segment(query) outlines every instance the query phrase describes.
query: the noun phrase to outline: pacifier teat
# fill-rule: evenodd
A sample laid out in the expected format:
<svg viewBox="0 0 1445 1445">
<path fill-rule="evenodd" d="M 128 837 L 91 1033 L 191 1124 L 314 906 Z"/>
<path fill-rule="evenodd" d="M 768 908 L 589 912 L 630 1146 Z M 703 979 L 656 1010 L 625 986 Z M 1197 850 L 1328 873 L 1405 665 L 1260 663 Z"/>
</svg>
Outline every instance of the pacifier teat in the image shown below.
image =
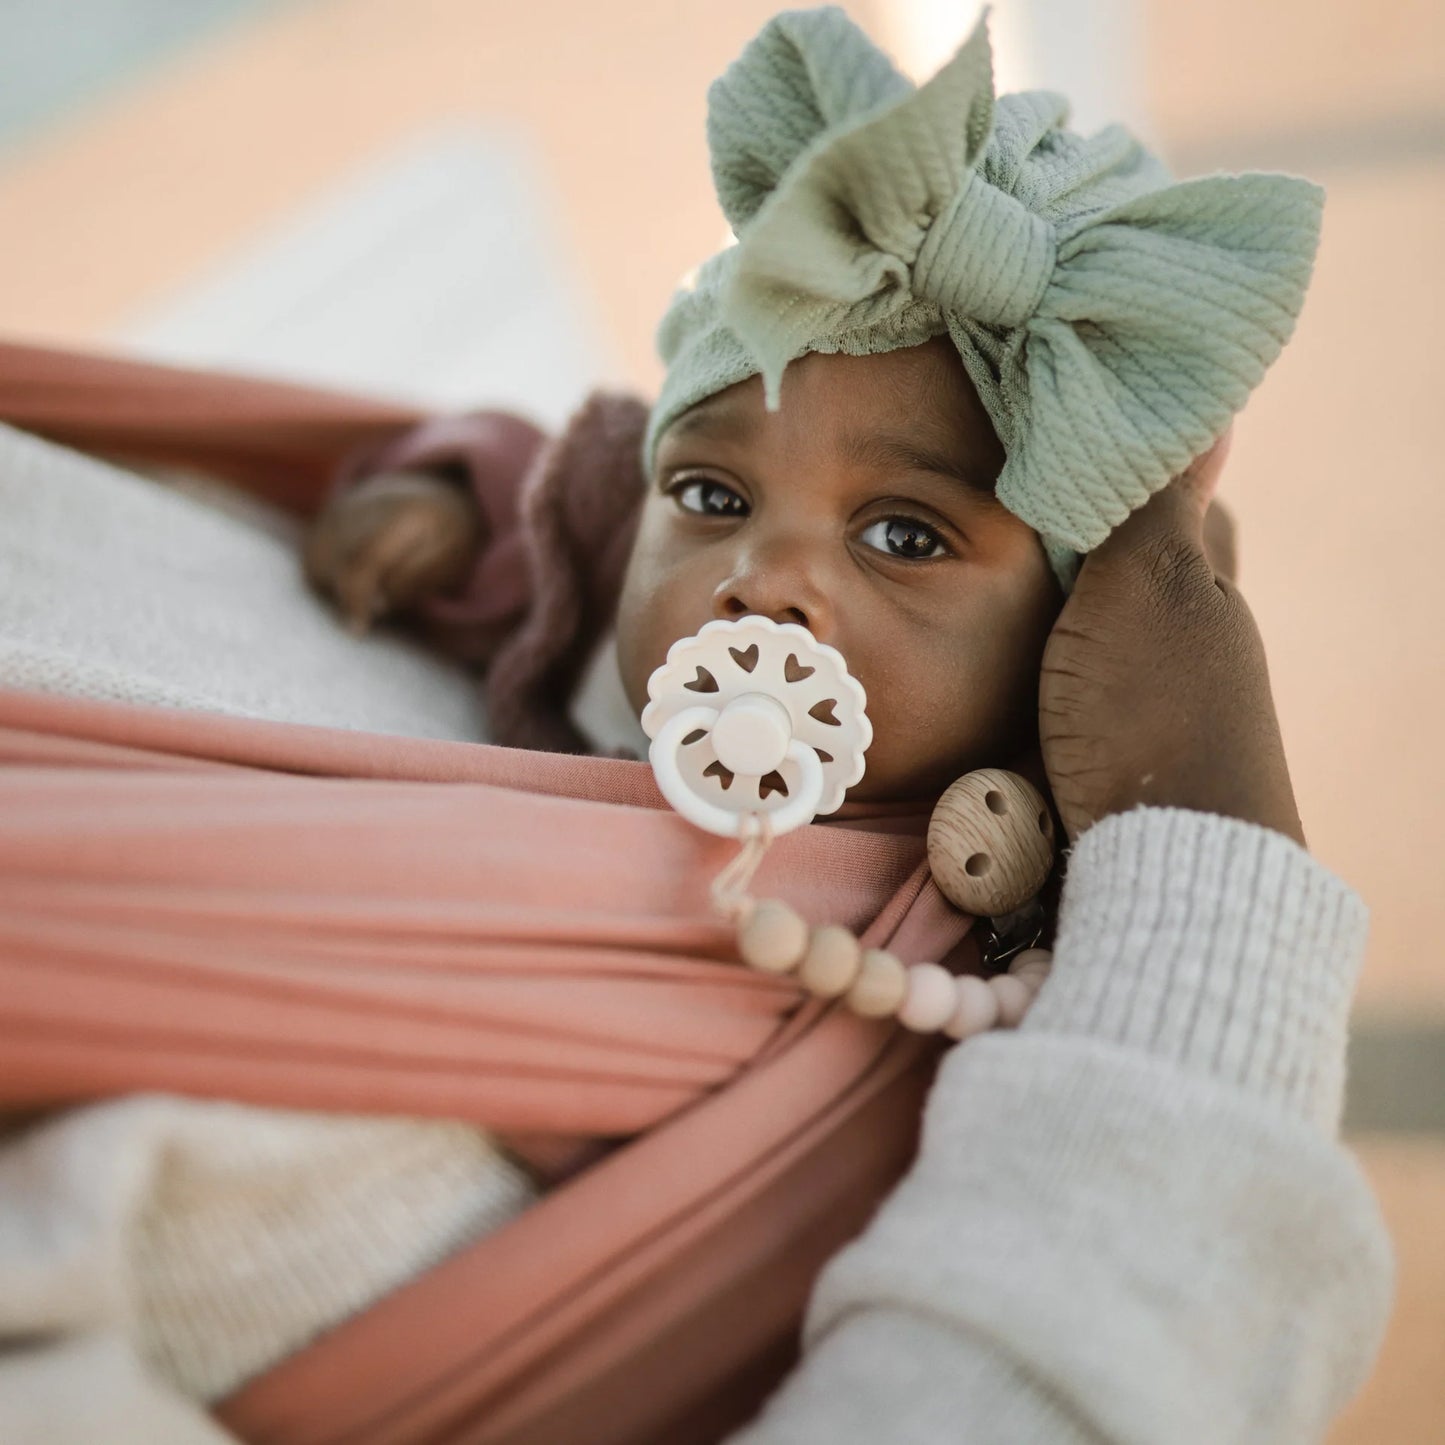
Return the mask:
<svg viewBox="0 0 1445 1445">
<path fill-rule="evenodd" d="M 734 621 L 717 620 L 671 646 L 665 663 L 651 675 L 641 723 L 651 742 L 649 756 L 662 793 L 678 812 L 704 830 L 732 839 L 749 837 L 751 824 L 763 820 L 774 837 L 836 810 L 865 771 L 864 753 L 873 740 L 864 691 L 835 648 L 819 642 L 802 626 L 750 615 Z"/>
</svg>

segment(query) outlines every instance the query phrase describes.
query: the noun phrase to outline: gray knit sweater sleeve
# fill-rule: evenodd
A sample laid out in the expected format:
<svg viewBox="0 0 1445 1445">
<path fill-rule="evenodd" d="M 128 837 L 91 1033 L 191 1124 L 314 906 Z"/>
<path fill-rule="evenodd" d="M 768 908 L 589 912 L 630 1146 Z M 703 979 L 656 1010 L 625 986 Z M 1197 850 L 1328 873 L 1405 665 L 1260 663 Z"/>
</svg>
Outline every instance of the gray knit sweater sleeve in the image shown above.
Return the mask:
<svg viewBox="0 0 1445 1445">
<path fill-rule="evenodd" d="M 1070 859 L 1052 973 L 1019 1031 L 975 1037 L 948 1054 L 929 1102 L 919 1160 L 867 1230 L 825 1270 L 810 1309 L 805 1360 L 758 1420 L 731 1445 L 906 1445 L 955 1441 L 976 1445 L 1160 1445 L 1316 1442 L 1366 1377 L 1382 1337 L 1392 1292 L 1392 1256 L 1378 1209 L 1354 1159 L 1337 1141 L 1348 1009 L 1362 958 L 1367 916 L 1359 898 L 1286 837 L 1241 822 L 1177 810 L 1143 809 L 1104 820 L 1080 838 Z"/>
</svg>

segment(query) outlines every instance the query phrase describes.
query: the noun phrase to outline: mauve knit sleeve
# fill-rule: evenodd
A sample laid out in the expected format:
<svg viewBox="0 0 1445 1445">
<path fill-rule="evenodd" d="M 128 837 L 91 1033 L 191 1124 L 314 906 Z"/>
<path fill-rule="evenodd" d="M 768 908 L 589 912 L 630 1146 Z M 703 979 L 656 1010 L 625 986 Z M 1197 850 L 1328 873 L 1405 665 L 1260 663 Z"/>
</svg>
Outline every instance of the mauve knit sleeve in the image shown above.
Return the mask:
<svg viewBox="0 0 1445 1445">
<path fill-rule="evenodd" d="M 522 498 L 525 482 L 545 444 L 547 435 L 527 420 L 500 410 L 432 418 L 377 446 L 349 457 L 338 470 L 335 485 L 341 491 L 383 471 L 433 472 L 466 486 L 475 499 L 482 518 L 484 541 L 476 563 L 465 583 L 455 591 L 428 599 L 415 612 L 430 634 L 450 652 L 468 661 L 485 662 L 522 621 L 530 607 L 532 587 L 523 537 Z"/>
</svg>

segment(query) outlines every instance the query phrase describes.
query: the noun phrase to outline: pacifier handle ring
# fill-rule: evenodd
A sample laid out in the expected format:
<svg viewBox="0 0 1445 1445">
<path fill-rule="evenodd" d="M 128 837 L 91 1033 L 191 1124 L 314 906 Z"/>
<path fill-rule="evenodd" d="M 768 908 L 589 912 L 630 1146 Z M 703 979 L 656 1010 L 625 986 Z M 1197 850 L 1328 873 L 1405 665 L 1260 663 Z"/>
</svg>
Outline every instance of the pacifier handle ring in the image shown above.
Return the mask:
<svg viewBox="0 0 1445 1445">
<path fill-rule="evenodd" d="M 825 786 L 823 767 L 814 748 L 796 739 L 789 744 L 786 757 L 798 765 L 800 773 L 799 786 L 796 797 L 791 797 L 786 805 L 766 814 L 774 833 L 780 834 L 807 823 L 814 817 L 821 802 Z"/>
<path fill-rule="evenodd" d="M 715 709 L 700 705 L 677 714 L 660 729 L 650 749 L 650 758 L 660 790 L 675 810 L 690 822 L 721 837 L 740 838 L 752 813 L 737 813 L 708 802 L 688 788 L 676 761 L 683 737 L 700 728 L 708 728 L 717 716 Z M 796 739 L 790 742 L 786 756 L 799 766 L 799 789 L 782 807 L 764 813 L 775 835 L 785 832 L 812 820 L 825 788 L 823 766 L 814 749 Z"/>
</svg>

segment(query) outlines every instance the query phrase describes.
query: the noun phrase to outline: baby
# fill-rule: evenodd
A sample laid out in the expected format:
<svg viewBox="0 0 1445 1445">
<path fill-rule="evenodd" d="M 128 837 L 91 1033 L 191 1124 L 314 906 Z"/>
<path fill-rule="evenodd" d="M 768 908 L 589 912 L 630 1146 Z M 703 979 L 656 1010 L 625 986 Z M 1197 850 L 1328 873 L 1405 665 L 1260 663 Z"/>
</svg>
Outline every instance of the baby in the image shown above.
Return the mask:
<svg viewBox="0 0 1445 1445">
<path fill-rule="evenodd" d="M 1043 93 L 994 98 L 983 23 L 951 63 L 916 92 L 836 9 L 779 15 L 710 91 L 709 134 L 719 198 L 739 238 L 676 297 L 658 333 L 668 377 L 652 413 L 616 400 L 595 399 L 551 447 L 516 445 L 517 422 L 486 415 L 432 425 L 359 462 L 318 522 L 307 553 L 310 576 L 360 627 L 385 612 L 418 615 L 474 661 L 497 661 L 487 688 L 495 717 L 511 720 L 526 692 L 534 726 L 500 731 L 499 741 L 599 747 L 641 734 L 588 728 L 577 699 L 618 680 L 634 719 L 669 645 L 714 619 L 756 614 L 802 624 L 839 649 L 866 691 L 875 737 L 852 802 L 927 805 L 958 775 L 984 765 L 1019 767 L 1034 748 L 1041 650 L 1082 553 L 1217 439 L 1287 337 L 1302 298 L 1317 233 L 1319 192 L 1292 177 L 1217 177 L 1178 185 L 1119 127 L 1086 139 L 1065 130 L 1065 103 Z M 476 632 L 515 581 L 490 574 L 520 542 L 531 568 L 515 603 L 513 638 Z M 570 610 L 547 606 L 559 588 L 577 592 Z"/>
</svg>

